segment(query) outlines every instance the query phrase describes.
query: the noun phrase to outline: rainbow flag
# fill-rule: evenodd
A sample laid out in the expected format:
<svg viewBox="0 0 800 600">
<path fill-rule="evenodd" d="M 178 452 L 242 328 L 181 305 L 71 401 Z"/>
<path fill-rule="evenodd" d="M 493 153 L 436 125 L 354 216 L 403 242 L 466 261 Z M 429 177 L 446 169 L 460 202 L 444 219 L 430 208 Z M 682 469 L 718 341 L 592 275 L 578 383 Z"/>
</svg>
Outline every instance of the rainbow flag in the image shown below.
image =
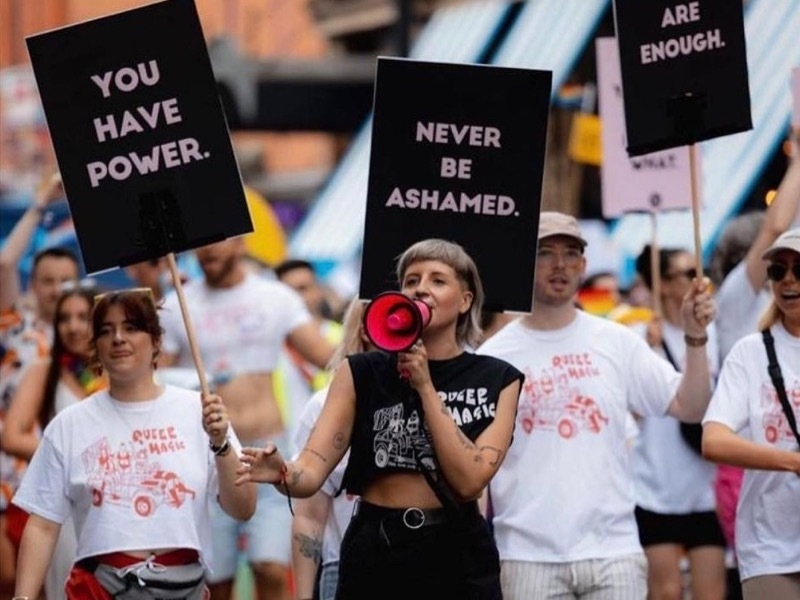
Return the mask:
<svg viewBox="0 0 800 600">
<path fill-rule="evenodd" d="M 600 316 L 605 316 L 617 306 L 613 295 L 609 290 L 599 289 L 586 289 L 584 290 L 579 290 L 577 296 L 577 301 L 582 309 L 589 313 Z"/>
</svg>

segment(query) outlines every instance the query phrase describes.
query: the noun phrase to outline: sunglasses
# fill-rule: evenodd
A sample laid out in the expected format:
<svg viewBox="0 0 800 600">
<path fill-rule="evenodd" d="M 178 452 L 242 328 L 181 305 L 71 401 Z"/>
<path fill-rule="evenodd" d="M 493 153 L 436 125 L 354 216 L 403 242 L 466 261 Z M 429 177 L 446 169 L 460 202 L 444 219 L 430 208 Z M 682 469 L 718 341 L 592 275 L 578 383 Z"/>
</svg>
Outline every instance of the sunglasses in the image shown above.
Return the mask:
<svg viewBox="0 0 800 600">
<path fill-rule="evenodd" d="M 767 277 L 774 282 L 780 282 L 785 278 L 790 269 L 788 265 L 781 263 L 772 263 L 767 268 Z M 796 279 L 800 281 L 800 262 L 794 262 L 791 267 L 791 271 Z"/>
<path fill-rule="evenodd" d="M 89 278 L 86 278 L 77 280 L 79 279 L 65 281 L 61 284 L 60 289 L 62 293 L 72 292 L 78 290 L 95 291 L 98 287 L 96 280 Z"/>
<path fill-rule="evenodd" d="M 155 305 L 155 297 L 152 288 L 148 287 L 137 287 L 139 288 L 134 288 L 111 291 L 99 294 L 94 296 L 94 308 L 98 305 L 100 301 L 109 296 L 120 297 L 128 295 L 142 295 L 147 296 Z"/>
</svg>

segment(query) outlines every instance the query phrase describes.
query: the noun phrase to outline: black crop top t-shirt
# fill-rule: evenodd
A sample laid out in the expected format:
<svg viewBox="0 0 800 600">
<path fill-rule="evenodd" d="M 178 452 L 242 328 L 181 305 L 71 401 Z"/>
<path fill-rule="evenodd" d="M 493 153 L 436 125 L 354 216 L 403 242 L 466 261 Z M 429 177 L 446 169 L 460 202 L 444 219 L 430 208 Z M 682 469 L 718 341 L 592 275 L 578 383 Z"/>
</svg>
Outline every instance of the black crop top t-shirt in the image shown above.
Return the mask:
<svg viewBox="0 0 800 600">
<path fill-rule="evenodd" d="M 434 455 L 423 427 L 423 417 L 418 411 L 421 401 L 411 386 L 399 377 L 396 355 L 375 351 L 348 356 L 348 360 L 353 377 L 356 396 L 356 412 L 348 464 L 343 478 L 342 487 L 352 494 L 361 495 L 366 484 L 382 473 L 405 472 L 420 472 L 414 449 L 422 459 Z M 456 424 L 472 442 L 492 423 L 501 391 L 513 381 L 523 379 L 523 374 L 509 363 L 495 357 L 465 352 L 449 360 L 429 360 L 429 369 L 434 387 L 450 412 Z"/>
</svg>

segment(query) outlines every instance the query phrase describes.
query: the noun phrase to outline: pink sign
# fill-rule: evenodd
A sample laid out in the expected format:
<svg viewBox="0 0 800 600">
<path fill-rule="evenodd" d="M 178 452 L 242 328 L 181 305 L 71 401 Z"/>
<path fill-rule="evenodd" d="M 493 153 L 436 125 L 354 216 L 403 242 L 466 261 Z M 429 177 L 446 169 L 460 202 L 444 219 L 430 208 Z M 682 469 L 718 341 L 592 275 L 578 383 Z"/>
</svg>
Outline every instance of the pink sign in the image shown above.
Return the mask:
<svg viewBox="0 0 800 600">
<path fill-rule="evenodd" d="M 630 158 L 626 150 L 627 145 L 621 73 L 616 39 L 612 37 L 596 38 L 599 102 L 599 112 L 602 123 L 602 152 L 601 177 L 602 211 L 605 218 L 615 218 L 629 212 L 648 212 L 691 208 L 690 162 L 690 147 L 682 146 Z M 697 160 L 699 180 L 699 151 Z"/>
</svg>

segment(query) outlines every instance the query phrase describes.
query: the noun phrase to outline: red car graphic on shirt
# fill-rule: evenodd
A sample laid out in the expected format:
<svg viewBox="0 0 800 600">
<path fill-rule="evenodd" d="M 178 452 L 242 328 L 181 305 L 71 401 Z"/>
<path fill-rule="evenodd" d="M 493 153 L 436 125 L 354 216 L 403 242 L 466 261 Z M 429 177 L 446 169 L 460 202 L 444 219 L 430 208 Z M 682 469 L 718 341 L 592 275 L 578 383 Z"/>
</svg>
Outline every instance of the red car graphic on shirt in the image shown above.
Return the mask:
<svg viewBox="0 0 800 600">
<path fill-rule="evenodd" d="M 159 505 L 181 507 L 189 496 L 193 501 L 197 493 L 186 486 L 182 479 L 174 472 L 161 469 L 158 463 L 150 462 L 148 452 L 143 449 L 133 453 L 128 446 L 122 444 L 117 452 L 110 452 L 107 439 L 103 438 L 85 450 L 82 457 L 88 472 L 88 484 L 92 490 L 92 504 L 96 507 L 102 506 L 105 502 L 124 505 L 130 505 L 139 516 L 146 517 L 152 514 Z"/>
<path fill-rule="evenodd" d="M 792 441 L 795 439 L 787 418 L 779 399 L 777 393 L 773 387 L 763 384 L 761 392 L 761 404 L 765 409 L 762 424 L 766 441 L 771 444 L 775 444 L 782 440 Z M 787 397 L 795 413 L 796 417 L 800 408 L 800 387 L 787 388 Z"/>
<path fill-rule="evenodd" d="M 568 439 L 575 437 L 582 430 L 598 434 L 604 426 L 608 424 L 609 420 L 603 413 L 599 405 L 591 398 L 576 394 L 570 398 L 557 398 L 549 397 L 541 398 L 536 402 L 529 402 L 520 405 L 518 418 L 525 432 L 530 433 L 533 429 L 554 430 L 563 438 Z"/>
</svg>

